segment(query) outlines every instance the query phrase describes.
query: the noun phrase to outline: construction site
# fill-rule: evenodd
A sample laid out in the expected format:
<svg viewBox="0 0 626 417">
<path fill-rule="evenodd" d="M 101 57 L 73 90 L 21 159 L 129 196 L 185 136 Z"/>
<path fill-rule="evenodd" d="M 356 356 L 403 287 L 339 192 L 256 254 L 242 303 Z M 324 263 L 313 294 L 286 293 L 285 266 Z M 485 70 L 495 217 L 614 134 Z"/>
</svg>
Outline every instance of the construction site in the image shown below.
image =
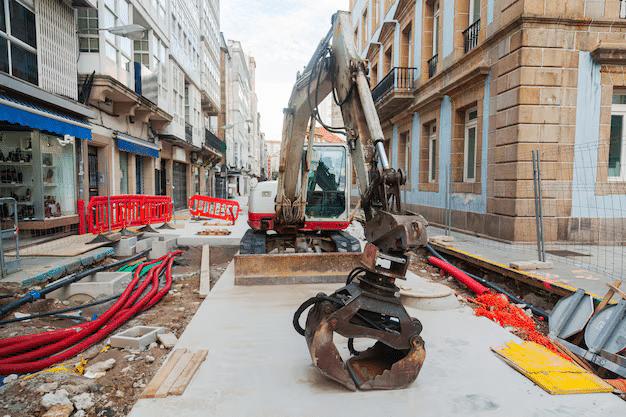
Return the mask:
<svg viewBox="0 0 626 417">
<path fill-rule="evenodd" d="M 626 58 L 621 23 L 615 26 L 622 43 L 606 42 L 607 13 L 626 13 L 626 7 L 585 6 L 579 10 L 585 18 L 603 12 L 599 26 L 587 23 L 599 41 L 577 38 L 580 26 L 533 2 L 388 1 L 353 0 L 348 11 L 333 12 L 328 30 L 297 75 L 285 108 L 276 179 L 268 180 L 239 165 L 241 144 L 235 144 L 237 167 L 216 167 L 217 153 L 206 165 L 198 147 L 186 168 L 187 156 L 177 136 L 161 131 L 167 147 L 116 131 L 117 146 L 133 154 L 130 172 L 127 158 L 113 174 L 120 184 L 134 174 L 137 184 L 114 196 L 105 177 L 93 181 L 106 185 L 108 195 L 89 195 L 69 217 L 63 215 L 67 201 L 55 193 L 31 208 L 31 191 L 0 198 L 0 415 L 7 417 L 316 416 L 329 414 L 375 416 L 624 416 L 626 396 L 626 325 L 624 177 L 622 166 L 626 96 L 615 84 L 615 66 Z M 91 140 L 91 125 L 76 121 L 81 139 L 67 134 L 60 140 L 38 130 L 6 136 L 20 146 L 6 159 L 1 189 L 22 189 L 27 172 L 43 179 L 34 192 L 74 186 L 56 172 L 60 154 L 73 152 L 73 141 Z M 121 92 L 106 100 L 112 89 L 95 83 L 97 108 L 104 112 L 129 109 L 128 124 L 144 119 L 164 128 L 171 117 L 141 101 L 131 104 Z M 191 101 L 215 113 L 214 105 L 190 92 L 184 76 L 177 74 L 176 101 L 191 121 Z M 150 187 L 163 188 L 165 195 L 142 194 L 142 151 L 149 158 Z M 144 37 L 144 28 L 133 24 L 105 29 L 112 35 Z M 206 185 L 200 186 L 200 171 L 206 180 L 218 174 L 226 198 L 217 198 Z M 332 100 L 337 120 L 328 125 L 321 116 L 323 100 Z M 541 68 L 557 61 L 574 67 L 566 75 Z M 577 83 L 570 96 L 543 83 Z M 57 224 L 59 233 L 24 232 L 47 224 Z M 186 121 L 187 149 L 198 129 Z M 192 168 L 197 175 L 193 194 L 185 179 Z M 222 58 L 240 47 L 231 41 L 220 50 Z M 42 122 L 12 110 L 22 124 Z M 554 29 L 568 48 L 549 43 Z M 83 14 L 97 35 L 97 15 Z M 537 73 L 525 71 L 536 63 L 527 54 L 542 62 Z M 418 18 L 422 20 L 419 42 L 413 40 Z M 388 74 L 378 82 L 378 61 Z M 96 166 L 105 146 L 90 159 Z M 170 162 L 160 159 L 166 147 Z M 221 125 L 222 134 L 235 125 Z M 403 67 L 413 61 L 422 68 Z M 536 81 L 540 87 L 519 86 Z"/>
</svg>

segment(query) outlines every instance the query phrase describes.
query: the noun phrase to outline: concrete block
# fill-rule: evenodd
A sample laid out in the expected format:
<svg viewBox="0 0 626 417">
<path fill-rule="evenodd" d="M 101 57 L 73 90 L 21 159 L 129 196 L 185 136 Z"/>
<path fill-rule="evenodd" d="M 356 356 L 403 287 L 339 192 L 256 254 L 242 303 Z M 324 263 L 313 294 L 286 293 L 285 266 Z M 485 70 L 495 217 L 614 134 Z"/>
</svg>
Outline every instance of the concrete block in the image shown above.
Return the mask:
<svg viewBox="0 0 626 417">
<path fill-rule="evenodd" d="M 162 343 L 165 348 L 170 348 L 174 347 L 177 343 L 178 341 L 177 337 L 172 333 L 163 333 L 157 335 L 158 340 Z"/>
<path fill-rule="evenodd" d="M 80 260 L 76 260 L 66 265 L 66 273 L 68 274 L 72 274 L 76 272 L 80 269 L 81 265 L 81 264 Z"/>
<path fill-rule="evenodd" d="M 519 261 L 515 262 L 511 262 L 510 264 L 510 268 L 518 270 L 533 270 L 537 269 L 534 261 Z"/>
<path fill-rule="evenodd" d="M 138 252 L 140 252 L 146 249 L 148 249 L 152 248 L 153 243 L 159 239 L 155 237 L 149 237 L 137 241 L 136 250 Z"/>
<path fill-rule="evenodd" d="M 176 237 L 159 237 L 159 240 L 153 242 L 152 246 L 152 250 L 148 254 L 148 258 L 150 260 L 159 258 L 163 256 L 174 249 L 176 246 L 177 241 Z"/>
<path fill-rule="evenodd" d="M 157 339 L 157 335 L 165 332 L 165 328 L 161 327 L 147 326 L 137 326 L 119 333 L 110 338 L 110 343 L 111 347 L 137 349 L 141 349 L 156 341 Z"/>
<path fill-rule="evenodd" d="M 76 295 L 84 295 L 96 298 L 100 296 L 109 297 L 121 293 L 132 280 L 132 272 L 97 272 L 99 273 L 89 275 L 79 281 L 46 294 L 46 298 L 58 299 L 63 300 Z"/>
<path fill-rule="evenodd" d="M 136 253 L 137 237 L 133 236 L 134 237 L 127 237 L 121 239 L 113 245 L 115 251 L 115 255 L 119 257 L 128 257 L 133 255 Z"/>
<path fill-rule="evenodd" d="M 552 269 L 553 267 L 553 263 L 550 261 L 534 261 L 537 270 L 538 269 Z"/>
</svg>

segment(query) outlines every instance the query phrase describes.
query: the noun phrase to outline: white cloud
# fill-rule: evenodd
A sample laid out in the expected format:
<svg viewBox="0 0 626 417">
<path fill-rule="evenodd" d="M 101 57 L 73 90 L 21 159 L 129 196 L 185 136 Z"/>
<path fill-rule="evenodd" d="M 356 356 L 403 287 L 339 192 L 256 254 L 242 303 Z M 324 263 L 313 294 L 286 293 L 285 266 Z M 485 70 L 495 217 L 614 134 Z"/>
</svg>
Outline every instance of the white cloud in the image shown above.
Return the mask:
<svg viewBox="0 0 626 417">
<path fill-rule="evenodd" d="M 287 105 L 296 77 L 296 73 L 306 66 L 321 39 L 326 35 L 331 26 L 331 16 L 338 10 L 348 10 L 348 0 L 319 0 L 315 1 L 293 0 L 284 1 L 274 0 L 253 0 L 241 1 L 227 0 L 221 2 L 221 29 L 225 38 L 240 41 L 245 52 L 254 57 L 257 65 L 256 76 L 256 90 L 259 101 L 259 112 L 261 116 L 261 129 L 266 135 L 266 140 L 280 140 L 282 131 L 283 109 Z"/>
</svg>

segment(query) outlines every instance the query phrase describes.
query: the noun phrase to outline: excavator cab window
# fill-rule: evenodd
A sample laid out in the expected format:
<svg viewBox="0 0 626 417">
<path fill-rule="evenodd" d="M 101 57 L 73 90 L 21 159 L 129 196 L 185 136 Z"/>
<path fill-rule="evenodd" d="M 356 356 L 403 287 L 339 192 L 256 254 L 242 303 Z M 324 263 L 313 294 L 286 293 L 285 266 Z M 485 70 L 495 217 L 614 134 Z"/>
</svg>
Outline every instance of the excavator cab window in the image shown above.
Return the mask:
<svg viewBox="0 0 626 417">
<path fill-rule="evenodd" d="M 346 152 L 345 148 L 341 147 L 332 148 L 328 147 L 314 147 L 308 179 L 306 215 L 310 218 L 336 218 L 342 215 L 346 210 Z"/>
</svg>

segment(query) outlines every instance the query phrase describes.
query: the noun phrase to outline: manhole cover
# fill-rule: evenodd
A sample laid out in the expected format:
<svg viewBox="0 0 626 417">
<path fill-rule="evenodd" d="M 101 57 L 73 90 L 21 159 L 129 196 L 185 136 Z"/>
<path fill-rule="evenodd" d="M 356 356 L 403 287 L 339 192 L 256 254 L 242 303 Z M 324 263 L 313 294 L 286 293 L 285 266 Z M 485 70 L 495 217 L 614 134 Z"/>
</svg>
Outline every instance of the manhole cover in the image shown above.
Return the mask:
<svg viewBox="0 0 626 417">
<path fill-rule="evenodd" d="M 586 254 L 578 252 L 567 250 L 547 250 L 546 252 L 553 255 L 558 256 L 566 257 L 587 256 L 591 256 L 590 254 Z"/>
</svg>

